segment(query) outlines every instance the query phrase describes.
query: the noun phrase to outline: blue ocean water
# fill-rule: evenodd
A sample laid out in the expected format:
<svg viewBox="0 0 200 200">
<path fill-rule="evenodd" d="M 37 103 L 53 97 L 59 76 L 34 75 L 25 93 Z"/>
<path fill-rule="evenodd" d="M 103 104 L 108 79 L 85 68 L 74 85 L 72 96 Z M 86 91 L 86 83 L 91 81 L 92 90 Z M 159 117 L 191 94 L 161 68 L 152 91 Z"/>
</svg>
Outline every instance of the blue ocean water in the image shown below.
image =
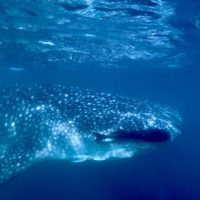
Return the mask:
<svg viewBox="0 0 200 200">
<path fill-rule="evenodd" d="M 45 161 L 30 167 L 30 168 L 4 185 L 0 189 L 0 200 L 36 199 L 62 200 L 67 199 L 134 199 L 157 199 L 161 200 L 172 199 L 200 199 L 199 187 L 200 183 L 199 135 L 200 105 L 200 50 L 200 4 L 198 0 L 191 2 L 187 0 L 182 1 L 160 0 L 108 0 L 101 1 L 67 0 L 58 1 L 48 0 L 19 0 L 14 2 L 9 0 L 0 0 L 0 83 L 56 83 L 83 88 L 87 88 L 135 98 L 144 99 L 166 105 L 178 110 L 183 120 L 181 129 L 182 133 L 176 140 L 162 148 L 139 154 L 132 158 L 125 159 L 107 160 L 102 162 L 88 161 L 80 163 L 73 163 L 66 161 Z"/>
</svg>

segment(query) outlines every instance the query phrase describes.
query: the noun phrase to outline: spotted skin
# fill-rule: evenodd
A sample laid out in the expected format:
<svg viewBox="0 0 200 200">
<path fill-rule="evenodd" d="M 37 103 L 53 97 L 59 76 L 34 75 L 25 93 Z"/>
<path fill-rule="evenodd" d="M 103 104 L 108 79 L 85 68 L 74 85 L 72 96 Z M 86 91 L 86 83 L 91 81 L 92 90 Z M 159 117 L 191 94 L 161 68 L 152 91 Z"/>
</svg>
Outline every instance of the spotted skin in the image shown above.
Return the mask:
<svg viewBox="0 0 200 200">
<path fill-rule="evenodd" d="M 141 101 L 119 96 L 112 95 L 88 90 L 81 90 L 75 87 L 68 88 L 62 85 L 41 84 L 35 85 L 11 85 L 1 86 L 0 91 L 0 183 L 3 183 L 22 171 L 32 164 L 45 159 L 59 159 L 70 160 L 76 162 L 87 160 L 104 160 L 110 158 L 119 158 L 130 157 L 140 150 L 155 147 L 157 144 L 144 140 L 146 131 L 151 130 L 161 130 L 169 134 L 169 140 L 172 140 L 181 133 L 179 129 L 181 121 L 179 114 L 168 107 L 164 107 L 145 101 Z M 127 132 L 129 133 L 128 137 L 122 137 Z"/>
</svg>

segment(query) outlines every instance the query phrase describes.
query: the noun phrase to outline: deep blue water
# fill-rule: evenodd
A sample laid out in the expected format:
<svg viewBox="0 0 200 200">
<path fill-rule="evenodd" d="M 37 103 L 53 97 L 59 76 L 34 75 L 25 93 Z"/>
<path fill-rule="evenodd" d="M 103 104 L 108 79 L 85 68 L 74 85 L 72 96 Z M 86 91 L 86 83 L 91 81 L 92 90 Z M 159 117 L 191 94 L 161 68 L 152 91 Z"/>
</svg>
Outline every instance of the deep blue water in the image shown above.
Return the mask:
<svg viewBox="0 0 200 200">
<path fill-rule="evenodd" d="M 69 86 L 74 85 L 83 88 L 89 88 L 136 98 L 145 99 L 167 105 L 179 111 L 183 120 L 182 127 L 182 133 L 176 140 L 162 148 L 137 155 L 130 159 L 109 160 L 101 162 L 89 161 L 81 163 L 73 163 L 66 161 L 45 161 L 31 167 L 26 171 L 4 185 L 0 189 L 0 200 L 46 199 L 50 200 L 101 199 L 109 200 L 134 199 L 173 200 L 177 199 L 200 200 L 200 160 L 199 156 L 200 150 L 199 140 L 200 103 L 200 4 L 197 0 L 192 2 L 188 0 L 180 1 L 161 1 L 168 4 L 162 8 L 154 6 L 154 2 L 160 1 L 104 1 L 113 2 L 112 9 L 119 10 L 110 18 L 110 11 L 103 12 L 104 5 L 97 5 L 100 11 L 96 10 L 97 16 L 92 13 L 88 16 L 78 13 L 83 8 L 67 6 L 63 5 L 65 12 L 60 11 L 52 18 L 46 18 L 47 12 L 53 17 L 52 8 L 48 2 L 53 2 L 55 7 L 59 1 L 31 1 L 37 4 L 33 6 L 28 0 L 15 3 L 1 0 L 0 5 L 0 56 L 0 83 L 18 83 L 60 83 Z M 147 4 L 147 9 L 145 17 L 137 21 L 136 17 L 144 14 L 128 10 L 128 8 L 137 3 L 140 7 Z M 41 52 L 43 42 L 39 43 L 35 41 L 49 42 L 54 41 L 56 48 L 50 43 Z M 65 45 L 65 39 L 60 38 L 59 34 L 64 34 L 70 40 Z M 66 19 L 58 23 L 64 23 L 65 27 L 57 26 L 55 20 Z M 27 27 L 27 23 L 34 26 L 23 31 L 18 27 Z M 166 15 L 166 19 L 159 21 L 158 15 Z M 23 6 L 30 8 L 21 15 Z M 164 14 L 172 8 L 174 14 Z M 71 15 L 71 9 L 79 10 Z M 92 36 L 83 37 L 86 33 Z M 60 51 L 67 46 L 68 50 Z M 123 3 L 115 7 L 115 3 Z M 126 20 L 120 24 L 120 19 Z M 123 10 L 127 5 L 127 12 Z M 87 31 L 93 27 L 92 31 Z M 156 41 L 159 45 L 155 45 Z"/>
</svg>

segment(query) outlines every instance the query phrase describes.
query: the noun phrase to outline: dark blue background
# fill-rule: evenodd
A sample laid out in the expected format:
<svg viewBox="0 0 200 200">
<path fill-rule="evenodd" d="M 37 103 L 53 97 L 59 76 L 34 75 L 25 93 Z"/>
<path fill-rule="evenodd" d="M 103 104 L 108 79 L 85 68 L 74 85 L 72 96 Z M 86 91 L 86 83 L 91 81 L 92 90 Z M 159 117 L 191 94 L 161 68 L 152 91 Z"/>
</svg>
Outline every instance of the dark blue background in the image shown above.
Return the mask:
<svg viewBox="0 0 200 200">
<path fill-rule="evenodd" d="M 85 88 L 92 88 L 103 91 L 134 97 L 148 99 L 162 104 L 166 104 L 178 110 L 183 118 L 182 131 L 182 135 L 175 141 L 158 150 L 142 153 L 131 159 L 116 160 L 112 160 L 101 162 L 94 162 L 90 161 L 81 163 L 72 163 L 65 161 L 46 161 L 35 165 L 0 188 L 0 200 L 19 200 L 32 199 L 42 200 L 101 199 L 107 200 L 136 199 L 144 199 L 165 200 L 169 199 L 176 200 L 184 199 L 196 200 L 200 199 L 200 133 L 199 129 L 200 117 L 200 32 L 194 25 L 194 20 L 196 16 L 200 15 L 200 6 L 198 1 L 183 0 L 178 2 L 177 7 L 177 15 L 172 19 L 171 24 L 177 28 L 182 30 L 184 34 L 183 38 L 185 42 L 184 49 L 189 58 L 189 64 L 182 68 L 173 68 L 163 69 L 158 67 L 152 68 L 138 67 L 124 69 L 108 70 L 66 70 L 62 72 L 50 70 L 33 70 L 17 73 L 4 70 L 1 71 L 1 83 L 6 82 L 48 82 L 63 83 L 67 85 L 75 85 Z"/>
</svg>

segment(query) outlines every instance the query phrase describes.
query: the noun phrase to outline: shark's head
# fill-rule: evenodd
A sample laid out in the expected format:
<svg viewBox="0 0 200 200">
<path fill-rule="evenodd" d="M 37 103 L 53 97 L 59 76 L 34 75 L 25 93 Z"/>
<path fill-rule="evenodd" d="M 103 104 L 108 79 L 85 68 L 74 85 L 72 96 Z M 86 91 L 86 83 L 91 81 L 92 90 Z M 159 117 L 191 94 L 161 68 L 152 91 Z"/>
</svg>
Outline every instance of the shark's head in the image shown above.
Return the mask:
<svg viewBox="0 0 200 200">
<path fill-rule="evenodd" d="M 179 128 L 180 124 L 180 120 L 177 114 L 165 110 L 160 113 L 160 108 L 157 108 L 155 113 L 151 112 L 141 113 L 133 113 L 129 112 L 120 114 L 120 119 L 116 123 L 116 124 L 113 128 L 95 133 L 96 139 L 98 141 L 113 142 L 124 143 L 128 142 L 133 143 L 131 142 L 148 143 L 164 143 L 173 140 L 180 132 Z"/>
<path fill-rule="evenodd" d="M 75 105 L 72 106 L 70 102 L 69 103 L 68 111 L 72 114 L 71 123 L 73 123 L 76 128 L 76 133 L 71 138 L 76 136 L 74 142 L 80 146 L 77 146 L 79 154 L 74 156 L 77 161 L 86 159 L 103 160 L 114 157 L 117 158 L 131 157 L 137 152 L 142 149 L 156 147 L 174 140 L 180 133 L 180 129 L 181 119 L 178 113 L 170 108 L 151 103 L 147 101 L 142 101 L 130 99 L 125 97 L 113 96 L 108 94 L 98 93 L 92 93 L 89 91 L 85 91 L 84 94 L 76 91 Z M 73 140 L 71 140 L 73 147 L 74 145 Z"/>
</svg>

